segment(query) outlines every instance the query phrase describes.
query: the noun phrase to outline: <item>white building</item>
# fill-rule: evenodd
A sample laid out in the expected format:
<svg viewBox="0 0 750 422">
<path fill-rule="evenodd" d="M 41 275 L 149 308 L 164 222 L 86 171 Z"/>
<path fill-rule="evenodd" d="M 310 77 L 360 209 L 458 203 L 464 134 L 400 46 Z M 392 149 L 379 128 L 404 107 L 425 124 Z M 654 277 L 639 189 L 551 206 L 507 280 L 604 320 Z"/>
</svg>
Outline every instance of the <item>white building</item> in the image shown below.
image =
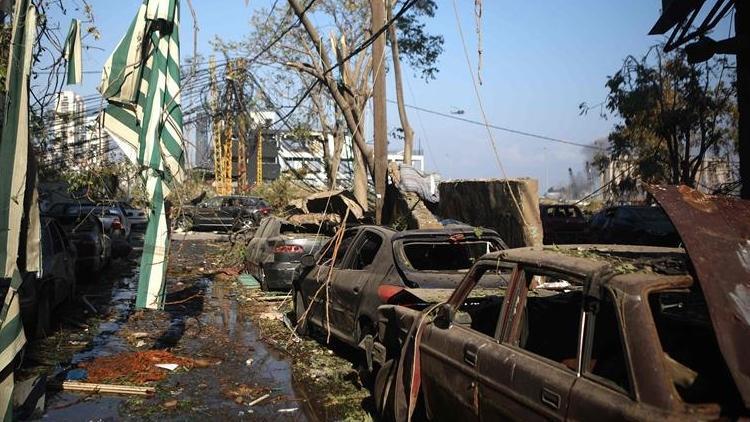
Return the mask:
<svg viewBox="0 0 750 422">
<path fill-rule="evenodd" d="M 425 169 L 424 155 L 420 151 L 416 150 L 412 155 L 412 167 L 424 173 Z M 399 164 L 403 164 L 404 156 L 403 158 L 404 151 L 403 150 L 396 152 L 389 152 L 387 158 L 389 162 L 394 161 Z"/>
<path fill-rule="evenodd" d="M 53 141 L 51 143 L 54 158 L 59 162 L 74 166 L 83 160 L 85 147 L 85 106 L 81 96 L 71 91 L 63 91 L 59 94 L 55 107 L 52 128 Z"/>
</svg>

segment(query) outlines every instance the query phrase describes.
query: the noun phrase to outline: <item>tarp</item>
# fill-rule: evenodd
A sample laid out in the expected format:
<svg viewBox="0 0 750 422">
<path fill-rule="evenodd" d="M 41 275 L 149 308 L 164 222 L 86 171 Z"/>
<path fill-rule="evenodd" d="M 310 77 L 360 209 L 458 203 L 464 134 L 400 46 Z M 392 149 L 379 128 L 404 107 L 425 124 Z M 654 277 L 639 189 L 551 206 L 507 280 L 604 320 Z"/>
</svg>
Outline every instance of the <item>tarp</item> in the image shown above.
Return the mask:
<svg viewBox="0 0 750 422">
<path fill-rule="evenodd" d="M 12 410 L 13 370 L 7 370 L 26 341 L 21 320 L 18 290 L 23 280 L 21 270 L 35 272 L 39 270 L 39 217 L 34 174 L 27 171 L 29 152 L 28 110 L 29 78 L 33 43 L 36 35 L 36 10 L 29 0 L 17 0 L 14 8 L 11 44 L 6 82 L 6 93 L 5 113 L 0 142 L 0 167 L 7 173 L 0 177 L 0 278 L 11 279 L 0 312 L 0 372 L 7 374 L 0 382 L 0 416 L 5 420 L 12 420 Z M 23 268 L 18 267 L 19 254 L 23 256 Z M 18 250 L 25 245 L 25 251 Z M 27 231 L 22 233 L 22 227 Z"/>
<path fill-rule="evenodd" d="M 182 114 L 180 106 L 179 31 L 179 4 L 177 0 L 145 0 L 125 35 L 105 64 L 100 90 L 109 103 L 105 111 L 104 127 L 125 151 L 143 169 L 141 173 L 149 199 L 149 221 L 144 240 L 136 307 L 156 309 L 162 308 L 165 294 L 164 283 L 169 245 L 169 231 L 165 201 L 172 185 L 181 182 L 184 176 L 184 149 L 182 143 Z"/>
<path fill-rule="evenodd" d="M 64 53 L 67 63 L 66 83 L 70 85 L 73 84 L 80 84 L 82 81 L 82 63 L 81 59 L 82 53 L 80 23 L 79 19 L 72 19 L 68 34 L 66 39 Z"/>
<path fill-rule="evenodd" d="M 397 184 L 400 191 L 405 192 L 414 192 L 424 201 L 432 203 L 438 203 L 440 199 L 439 192 L 430 177 L 426 176 L 421 172 L 413 167 L 401 164 L 398 169 L 398 177 Z"/>
</svg>

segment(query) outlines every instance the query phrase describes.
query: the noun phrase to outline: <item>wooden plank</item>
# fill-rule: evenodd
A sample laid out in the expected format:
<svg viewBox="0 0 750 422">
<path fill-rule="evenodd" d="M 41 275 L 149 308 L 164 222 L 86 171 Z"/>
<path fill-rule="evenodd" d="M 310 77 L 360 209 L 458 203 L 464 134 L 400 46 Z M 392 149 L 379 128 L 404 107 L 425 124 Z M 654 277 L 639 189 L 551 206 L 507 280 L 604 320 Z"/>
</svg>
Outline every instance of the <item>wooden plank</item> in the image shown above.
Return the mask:
<svg viewBox="0 0 750 422">
<path fill-rule="evenodd" d="M 57 388 L 66 391 L 74 391 L 95 393 L 125 394 L 130 395 L 149 395 L 155 393 L 155 387 L 147 386 L 134 386 L 124 385 L 106 384 L 88 383 L 73 381 L 66 381 L 61 384 L 50 384 L 50 388 Z"/>
</svg>

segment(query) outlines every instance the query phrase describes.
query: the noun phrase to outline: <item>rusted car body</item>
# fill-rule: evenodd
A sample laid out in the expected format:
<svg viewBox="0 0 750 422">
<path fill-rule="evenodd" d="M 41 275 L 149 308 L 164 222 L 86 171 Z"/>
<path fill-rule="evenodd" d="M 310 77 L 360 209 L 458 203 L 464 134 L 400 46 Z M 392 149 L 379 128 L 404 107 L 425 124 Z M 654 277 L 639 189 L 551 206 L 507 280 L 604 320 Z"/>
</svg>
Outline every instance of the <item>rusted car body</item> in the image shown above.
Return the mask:
<svg viewBox="0 0 750 422">
<path fill-rule="evenodd" d="M 404 420 L 413 412 L 432 420 L 576 420 L 733 419 L 750 416 L 750 390 L 748 386 L 748 359 L 742 357 L 750 341 L 749 263 L 750 207 L 746 201 L 710 199 L 686 188 L 654 188 L 652 192 L 680 231 L 691 229 L 682 236 L 689 255 L 683 249 L 636 246 L 590 245 L 512 249 L 487 255 L 479 261 L 445 303 L 422 312 L 400 306 L 383 305 L 379 310 L 379 338 L 384 341 L 385 357 L 374 356 L 381 365 L 375 384 L 376 405 L 393 419 Z M 483 300 L 467 299 L 486 274 L 509 273 L 509 283 L 496 285 L 496 294 Z"/>
<path fill-rule="evenodd" d="M 294 283 L 295 312 L 302 328 L 309 324 L 330 331 L 333 336 L 353 346 L 358 346 L 365 340 L 371 341 L 375 332 L 377 307 L 383 304 L 410 301 L 412 305 L 420 305 L 418 295 L 419 290 L 442 289 L 454 289 L 476 260 L 487 252 L 505 249 L 505 244 L 495 232 L 487 230 L 483 232 L 468 226 L 449 229 L 435 229 L 409 230 L 398 232 L 386 227 L 369 225 L 346 229 L 341 238 L 340 244 L 334 256 L 336 235 L 323 247 L 316 264 Z"/>
</svg>

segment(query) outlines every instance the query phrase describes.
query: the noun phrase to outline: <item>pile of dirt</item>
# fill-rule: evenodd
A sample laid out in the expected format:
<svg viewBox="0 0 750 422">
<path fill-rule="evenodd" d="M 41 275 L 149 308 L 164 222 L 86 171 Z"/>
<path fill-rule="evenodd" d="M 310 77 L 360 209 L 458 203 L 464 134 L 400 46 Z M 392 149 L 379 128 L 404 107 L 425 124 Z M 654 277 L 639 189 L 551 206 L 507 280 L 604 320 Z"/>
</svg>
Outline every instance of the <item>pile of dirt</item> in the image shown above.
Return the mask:
<svg viewBox="0 0 750 422">
<path fill-rule="evenodd" d="M 92 361 L 78 365 L 87 370 L 87 381 L 94 383 L 123 383 L 140 385 L 145 383 L 164 379 L 170 371 L 166 369 L 155 366 L 157 364 L 177 364 L 183 367 L 191 368 L 194 363 L 192 359 L 176 356 L 169 352 L 162 350 L 151 350 L 139 352 L 124 353 L 116 355 L 98 358 Z"/>
</svg>

